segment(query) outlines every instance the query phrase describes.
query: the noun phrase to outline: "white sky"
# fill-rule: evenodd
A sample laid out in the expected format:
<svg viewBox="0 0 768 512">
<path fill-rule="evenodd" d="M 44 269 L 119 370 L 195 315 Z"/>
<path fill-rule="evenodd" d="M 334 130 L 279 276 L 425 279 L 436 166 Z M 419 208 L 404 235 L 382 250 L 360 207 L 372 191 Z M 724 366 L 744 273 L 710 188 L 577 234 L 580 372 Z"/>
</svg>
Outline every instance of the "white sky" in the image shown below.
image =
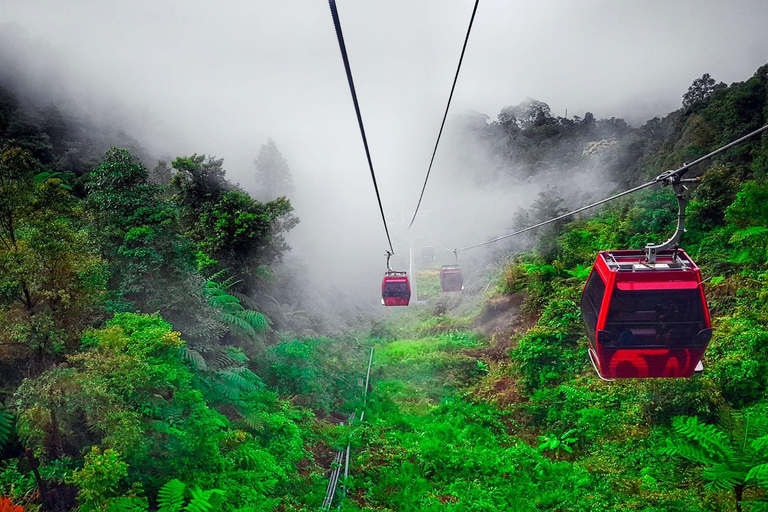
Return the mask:
<svg viewBox="0 0 768 512">
<path fill-rule="evenodd" d="M 117 103 L 137 116 L 135 137 L 162 156 L 205 152 L 223 158 L 231 178 L 252 189 L 253 159 L 268 136 L 274 139 L 291 166 L 298 189 L 296 202 L 302 222 L 293 240 L 297 251 L 327 268 L 354 268 L 350 280 L 370 273 L 370 267 L 381 270 L 385 243 L 327 2 L 321 0 L 243 1 L 72 0 L 68 1 L 1 0 L 0 23 L 18 23 L 32 39 L 44 41 L 74 87 L 87 98 Z M 528 96 L 547 102 L 555 115 L 593 113 L 598 117 L 623 117 L 635 124 L 678 108 L 689 83 L 706 72 L 727 83 L 744 80 L 768 60 L 768 4 L 764 0 L 544 1 L 481 0 L 451 111 L 479 110 L 494 119 L 502 107 L 518 103 Z M 338 0 L 339 11 L 383 200 L 388 210 L 413 208 L 429 160 L 474 1 L 470 0 Z M 492 234 L 478 217 L 469 244 Z M 424 207 L 436 199 L 427 191 Z"/>
</svg>

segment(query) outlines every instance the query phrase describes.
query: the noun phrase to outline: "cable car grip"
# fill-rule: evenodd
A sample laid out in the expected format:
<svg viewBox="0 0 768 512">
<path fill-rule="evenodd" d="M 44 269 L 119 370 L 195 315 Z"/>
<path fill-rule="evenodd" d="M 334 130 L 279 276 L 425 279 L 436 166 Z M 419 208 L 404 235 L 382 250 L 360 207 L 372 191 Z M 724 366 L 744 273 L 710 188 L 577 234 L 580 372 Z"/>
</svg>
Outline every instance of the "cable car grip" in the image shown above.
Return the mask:
<svg viewBox="0 0 768 512">
<path fill-rule="evenodd" d="M 658 176 L 655 180 L 661 182 L 665 185 L 672 185 L 678 206 L 678 214 L 676 231 L 666 242 L 655 245 L 649 242 L 645 247 L 645 261 L 650 264 L 656 264 L 657 253 L 672 247 L 677 247 L 682 234 L 686 231 L 685 226 L 685 212 L 688 200 L 685 196 L 685 191 L 689 190 L 682 183 L 691 182 L 699 182 L 700 178 L 683 179 L 675 170 L 669 170 Z"/>
</svg>

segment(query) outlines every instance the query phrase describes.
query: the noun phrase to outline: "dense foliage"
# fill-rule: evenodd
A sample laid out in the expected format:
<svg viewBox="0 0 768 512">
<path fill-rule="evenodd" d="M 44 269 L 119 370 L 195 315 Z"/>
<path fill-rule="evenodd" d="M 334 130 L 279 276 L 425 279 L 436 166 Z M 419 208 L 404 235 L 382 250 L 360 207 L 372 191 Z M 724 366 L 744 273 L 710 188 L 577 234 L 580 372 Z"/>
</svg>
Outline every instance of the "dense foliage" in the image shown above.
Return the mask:
<svg viewBox="0 0 768 512">
<path fill-rule="evenodd" d="M 690 199 L 685 247 L 703 269 L 715 327 L 703 374 L 692 379 L 602 383 L 589 366 L 578 302 L 596 251 L 608 248 L 638 248 L 667 237 L 675 221 L 670 190 L 644 191 L 587 216 L 540 232 L 529 252 L 507 257 L 495 289 L 449 301 L 438 298 L 435 270 L 424 272 L 429 305 L 400 312 L 396 322 L 379 322 L 368 332 L 332 337 L 318 335 L 320 320 L 294 306 L 286 285 L 278 301 L 266 291 L 273 267 L 289 249 L 283 237 L 298 221 L 286 196 L 293 191 L 288 165 L 271 139 L 254 160 L 266 202 L 259 201 L 228 180 L 222 159 L 194 154 L 147 169 L 140 150 L 103 147 L 53 108 L 23 108 L 9 92 L 0 93 L 0 509 L 111 511 L 311 510 L 321 507 L 335 450 L 351 445 L 350 475 L 333 503 L 345 510 L 758 510 L 768 508 L 768 291 L 768 136 L 751 140 L 692 172 L 701 178 Z M 682 109 L 633 129 L 620 119 L 554 117 L 545 103 L 531 99 L 503 110 L 494 123 L 472 116 L 464 118 L 464 135 L 486 145 L 499 165 L 475 176 L 480 183 L 523 176 L 553 177 L 565 166 L 622 188 L 638 183 L 765 124 L 768 119 L 768 65 L 744 82 L 725 86 L 704 75 L 684 95 Z M 543 194 L 515 219 L 520 227 L 555 215 L 586 193 L 567 198 Z M 478 334 L 497 303 L 517 304 L 521 302 L 513 323 L 486 336 Z M 377 356 L 370 376 L 365 372 L 371 348 Z M 273 319 L 259 304 L 276 303 Z M 365 409 L 365 422 L 347 420 Z"/>
</svg>

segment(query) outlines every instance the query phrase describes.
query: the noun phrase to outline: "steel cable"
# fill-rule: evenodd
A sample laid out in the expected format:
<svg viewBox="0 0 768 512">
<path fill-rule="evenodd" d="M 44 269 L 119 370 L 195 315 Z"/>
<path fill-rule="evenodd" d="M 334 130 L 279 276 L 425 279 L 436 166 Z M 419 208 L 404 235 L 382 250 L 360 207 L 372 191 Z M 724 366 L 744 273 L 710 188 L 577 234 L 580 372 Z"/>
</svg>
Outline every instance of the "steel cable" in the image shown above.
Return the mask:
<svg viewBox="0 0 768 512">
<path fill-rule="evenodd" d="M 367 140 L 355 88 L 340 22 L 335 2 L 335 0 L 329 0 L 329 4 L 337 36 L 338 42 L 342 56 L 349 85 L 365 150 L 366 155 L 377 199 L 389 246 L 391 253 L 395 253 L 392 243 L 377 183 Z"/>
<path fill-rule="evenodd" d="M 447 117 L 462 63 L 470 34 L 479 2 L 479 0 L 476 0 L 474 6 L 467 31 L 457 68 L 446 107 L 433 152 L 425 179 L 414 214 L 409 225 L 409 230 L 413 224 L 418 213 L 424 194 L 436 154 Z"/>
<path fill-rule="evenodd" d="M 682 177 L 690 168 L 723 152 L 747 140 L 752 137 L 768 130 L 768 124 L 760 128 L 749 133 L 697 159 L 690 163 L 687 163 L 677 169 L 664 172 L 651 181 L 569 212 L 560 215 L 536 224 L 484 242 L 460 248 L 454 249 L 453 252 L 458 252 L 467 250 L 490 244 L 508 238 L 512 237 L 574 215 L 584 211 L 635 192 L 648 187 L 657 183 L 671 183 L 672 179 Z M 430 238 L 435 244 L 443 248 L 442 246 Z"/>
</svg>

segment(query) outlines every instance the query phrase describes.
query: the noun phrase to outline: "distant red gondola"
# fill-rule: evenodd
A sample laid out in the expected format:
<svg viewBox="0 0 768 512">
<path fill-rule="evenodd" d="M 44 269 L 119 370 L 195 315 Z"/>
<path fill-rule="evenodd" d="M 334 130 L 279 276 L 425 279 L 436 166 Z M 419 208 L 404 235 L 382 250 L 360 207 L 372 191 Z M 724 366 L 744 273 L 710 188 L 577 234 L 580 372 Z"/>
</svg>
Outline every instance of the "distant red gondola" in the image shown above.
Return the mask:
<svg viewBox="0 0 768 512">
<path fill-rule="evenodd" d="M 382 283 L 382 303 L 386 306 L 408 306 L 411 295 L 411 291 L 409 281 L 406 272 L 394 271 L 387 271 L 384 276 Z"/>
<path fill-rule="evenodd" d="M 440 270 L 440 274 L 439 274 L 441 290 L 444 292 L 460 292 L 463 288 L 463 277 L 459 265 L 443 265 Z"/>
<path fill-rule="evenodd" d="M 699 269 L 683 250 L 674 249 L 657 252 L 655 263 L 648 263 L 642 250 L 600 251 L 581 296 L 581 309 L 589 343 L 589 356 L 600 377 L 606 379 L 675 377 L 691 377 L 699 364 L 712 335 L 711 321 L 705 298 Z"/>
</svg>

